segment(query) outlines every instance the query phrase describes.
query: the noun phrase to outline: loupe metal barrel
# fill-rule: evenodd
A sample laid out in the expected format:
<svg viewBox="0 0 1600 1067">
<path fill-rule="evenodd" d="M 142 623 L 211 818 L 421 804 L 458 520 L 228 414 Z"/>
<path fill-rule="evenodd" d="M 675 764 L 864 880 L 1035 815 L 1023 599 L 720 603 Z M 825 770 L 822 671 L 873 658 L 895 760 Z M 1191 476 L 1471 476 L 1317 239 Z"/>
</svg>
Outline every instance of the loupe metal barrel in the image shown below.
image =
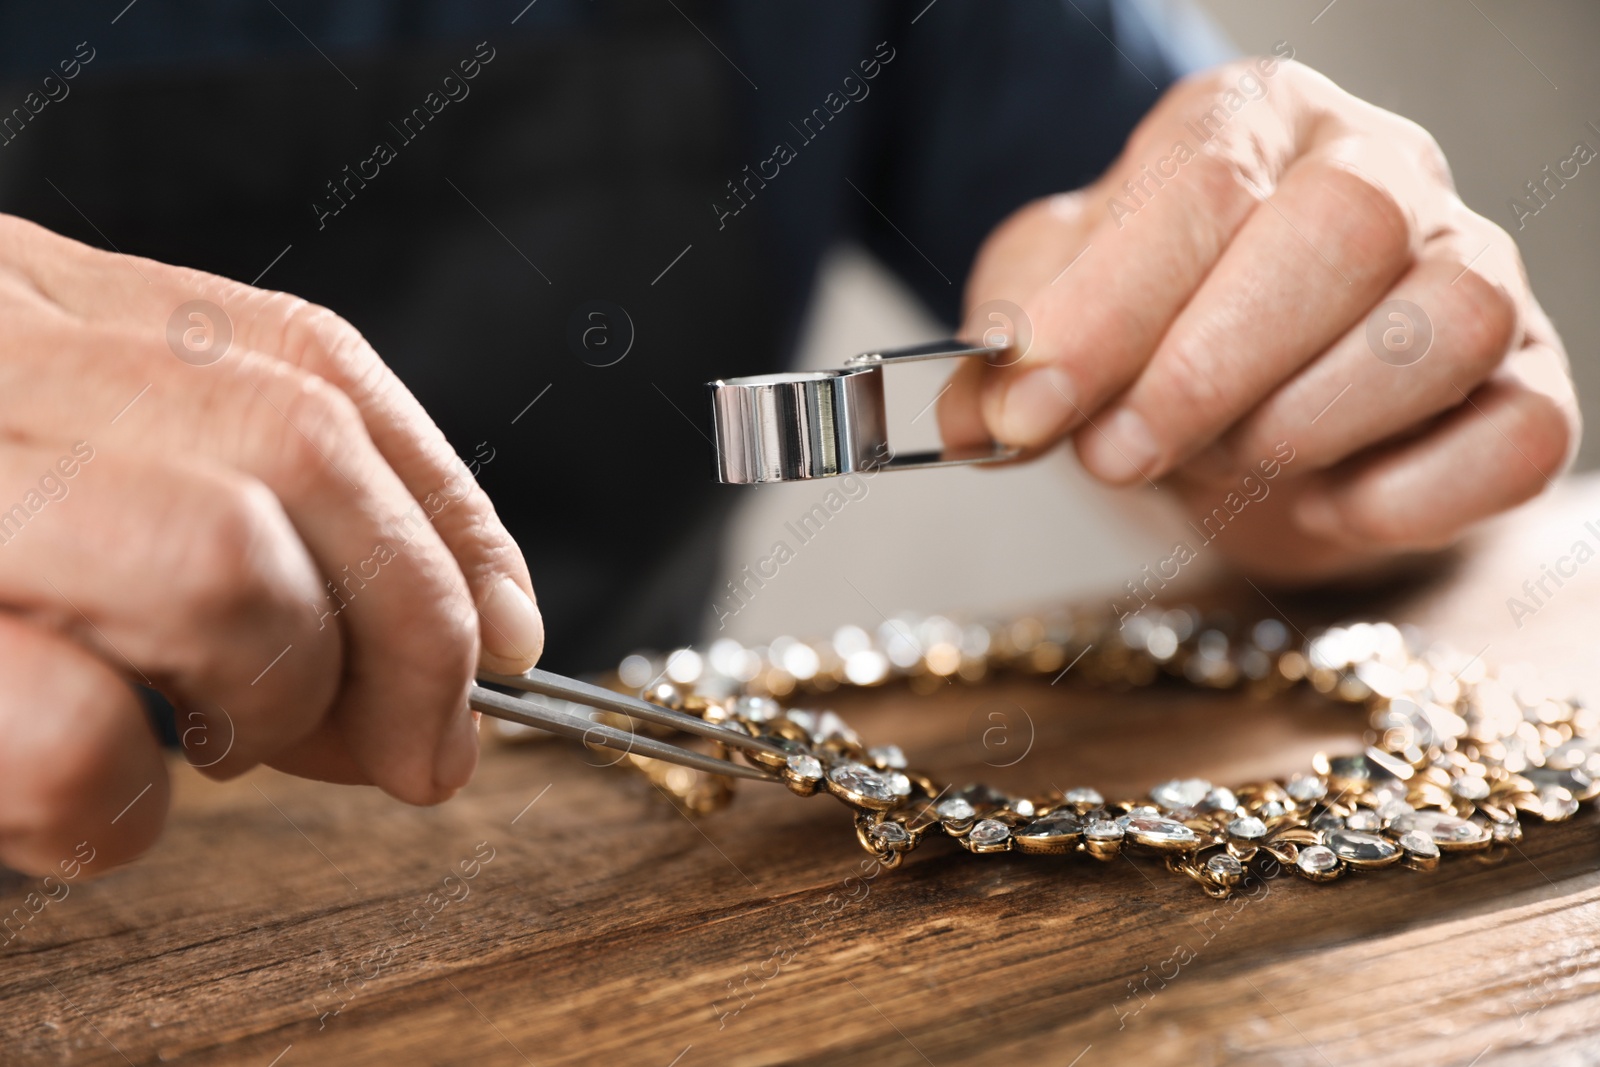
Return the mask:
<svg viewBox="0 0 1600 1067">
<path fill-rule="evenodd" d="M 794 373 L 724 379 L 708 383 L 712 396 L 716 444 L 717 480 L 727 484 L 750 484 L 811 479 L 846 474 L 882 463 L 887 447 L 885 407 L 881 369 L 871 368 Z"/>
</svg>

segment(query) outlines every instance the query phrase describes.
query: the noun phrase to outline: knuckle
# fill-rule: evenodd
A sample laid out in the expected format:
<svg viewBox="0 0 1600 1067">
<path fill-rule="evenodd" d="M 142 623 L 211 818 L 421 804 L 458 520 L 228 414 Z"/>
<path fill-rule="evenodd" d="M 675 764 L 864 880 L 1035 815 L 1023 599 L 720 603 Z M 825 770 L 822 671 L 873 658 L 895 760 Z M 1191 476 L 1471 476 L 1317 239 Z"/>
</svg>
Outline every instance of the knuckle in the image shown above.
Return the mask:
<svg viewBox="0 0 1600 1067">
<path fill-rule="evenodd" d="M 347 453 L 365 433 L 363 421 L 353 401 L 339 389 L 318 376 L 303 372 L 291 372 L 294 385 L 292 396 L 277 406 L 281 413 L 269 404 L 259 417 L 266 420 L 274 454 L 269 462 L 275 467 L 275 474 L 301 484 L 326 480 L 336 461 L 332 457 Z"/>
<path fill-rule="evenodd" d="M 184 527 L 188 534 L 184 555 L 185 563 L 173 592 L 190 621 L 218 622 L 259 611 L 262 604 L 278 600 L 281 594 L 263 563 L 273 555 L 268 546 L 288 525 L 280 503 L 264 484 L 248 477 L 220 477 L 199 494 Z"/>
<path fill-rule="evenodd" d="M 1547 479 L 1559 473 L 1568 461 L 1577 439 L 1576 421 L 1568 410 L 1555 399 L 1543 393 L 1528 389 L 1518 391 L 1513 408 L 1515 414 L 1506 432 L 1530 468 L 1529 477 L 1536 489 Z"/>
<path fill-rule="evenodd" d="M 1488 368 L 1498 365 L 1522 331 L 1517 303 L 1503 286 L 1475 270 L 1468 269 L 1448 287 L 1457 294 L 1450 318 L 1450 329 L 1459 337 L 1456 346 L 1464 360 L 1474 367 Z"/>
<path fill-rule="evenodd" d="M 1182 424 L 1204 423 L 1209 425 L 1227 410 L 1231 395 L 1222 378 L 1232 376 L 1214 362 L 1215 351 L 1209 351 L 1198 341 L 1184 339 L 1170 343 L 1160 357 L 1161 388 L 1168 398 L 1161 406 L 1168 412 L 1183 412 Z M 1171 418 L 1148 419 L 1153 433 L 1171 443 L 1176 423 Z"/>
<path fill-rule="evenodd" d="M 1414 214 L 1392 188 L 1363 171 L 1339 162 L 1327 161 L 1311 165 L 1312 180 L 1321 183 L 1333 194 L 1323 200 L 1323 215 L 1317 227 L 1338 242 L 1330 253 L 1351 272 L 1369 277 L 1391 278 L 1412 261 L 1419 245 L 1418 229 Z"/>
</svg>

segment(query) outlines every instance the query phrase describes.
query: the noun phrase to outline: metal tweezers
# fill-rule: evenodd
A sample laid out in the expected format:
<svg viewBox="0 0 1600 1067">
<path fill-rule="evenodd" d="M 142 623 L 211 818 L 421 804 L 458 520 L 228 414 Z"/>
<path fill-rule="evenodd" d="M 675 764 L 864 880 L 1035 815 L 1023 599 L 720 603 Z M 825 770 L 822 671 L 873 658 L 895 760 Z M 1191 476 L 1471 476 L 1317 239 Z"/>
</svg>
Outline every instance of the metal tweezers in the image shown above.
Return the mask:
<svg viewBox="0 0 1600 1067">
<path fill-rule="evenodd" d="M 774 773 L 671 744 L 665 741 L 598 722 L 580 712 L 514 696 L 475 684 L 469 693 L 469 706 L 484 714 L 593 744 L 668 762 L 717 775 L 776 782 L 783 780 Z M 531 669 L 518 676 L 478 672 L 477 681 L 623 715 L 713 740 L 722 745 L 786 760 L 788 753 L 770 742 L 612 690 L 539 669 Z"/>
</svg>

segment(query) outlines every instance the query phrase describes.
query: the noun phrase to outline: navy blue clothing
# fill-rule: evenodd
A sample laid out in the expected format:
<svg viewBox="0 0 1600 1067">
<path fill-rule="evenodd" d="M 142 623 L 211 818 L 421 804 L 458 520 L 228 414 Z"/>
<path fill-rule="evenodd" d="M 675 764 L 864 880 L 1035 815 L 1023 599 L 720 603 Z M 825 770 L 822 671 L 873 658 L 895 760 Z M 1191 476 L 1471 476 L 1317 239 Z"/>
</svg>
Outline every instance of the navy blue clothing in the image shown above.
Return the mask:
<svg viewBox="0 0 1600 1067">
<path fill-rule="evenodd" d="M 914 0 L 910 3 L 647 0 L 317 0 L 147 0 L 35 5 L 0 0 L 0 207 L 85 241 L 283 288 L 333 308 L 358 325 L 430 410 L 483 483 L 527 555 L 549 630 L 548 665 L 569 671 L 597 667 L 632 649 L 691 640 L 702 624 L 724 518 L 739 489 L 710 485 L 705 380 L 780 368 L 788 359 L 821 255 L 836 241 L 859 240 L 889 265 L 945 320 L 955 322 L 964 278 L 983 235 L 1028 199 L 1084 185 L 1111 161 L 1134 124 L 1185 66 L 1177 48 L 1132 5 L 1103 0 Z M 575 314 L 595 299 L 625 308 L 636 335 L 626 359 L 598 367 L 569 341 Z M 83 43 L 94 53 L 62 90 L 62 73 Z"/>
</svg>

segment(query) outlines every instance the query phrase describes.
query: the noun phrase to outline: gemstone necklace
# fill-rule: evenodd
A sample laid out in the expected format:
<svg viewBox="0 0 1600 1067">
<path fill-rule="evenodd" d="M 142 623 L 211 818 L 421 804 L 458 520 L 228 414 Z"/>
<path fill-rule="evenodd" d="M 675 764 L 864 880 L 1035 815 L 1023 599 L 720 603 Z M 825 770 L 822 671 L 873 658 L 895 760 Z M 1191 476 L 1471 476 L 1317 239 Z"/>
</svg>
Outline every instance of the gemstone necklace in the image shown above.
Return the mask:
<svg viewBox="0 0 1600 1067">
<path fill-rule="evenodd" d="M 1433 870 L 1445 853 L 1485 852 L 1520 841 L 1524 815 L 1551 822 L 1569 819 L 1600 791 L 1600 714 L 1542 691 L 1532 673 L 1489 671 L 1481 661 L 1382 621 L 1333 627 L 1294 642 L 1284 622 L 1267 618 L 1244 630 L 1186 607 L 1114 618 L 1076 611 L 965 626 L 941 617 L 892 618 L 874 633 L 846 626 L 823 642 L 781 638 L 759 648 L 719 639 L 705 653 L 683 648 L 663 657 L 629 656 L 608 681 L 654 702 L 777 744 L 787 757 L 747 752 L 741 758 L 775 773 L 798 795 L 830 794 L 852 810 L 859 844 L 888 868 L 931 837 L 947 837 L 969 852 L 1084 856 L 1104 862 L 1125 853 L 1153 855 L 1216 898 L 1228 897 L 1253 867 L 1270 877 L 1279 864 L 1316 883 L 1390 865 Z M 1363 751 L 1315 758 L 1308 772 L 1228 788 L 1194 777 L 1161 782 L 1142 797 L 1110 801 L 1091 787 L 1020 797 L 979 783 L 956 788 L 910 770 L 899 746 L 869 746 L 834 713 L 784 705 L 787 700 L 900 681 L 922 690 L 953 680 L 975 683 L 999 674 L 1058 675 L 1067 667 L 1078 682 L 1125 689 L 1175 678 L 1205 689 L 1242 690 L 1269 697 L 1305 685 L 1340 703 L 1364 705 L 1370 723 Z M 688 812 L 704 813 L 725 805 L 733 796 L 733 780 L 629 753 L 623 757 Z M 644 731 L 649 725 L 609 715 L 606 721 Z"/>
</svg>

